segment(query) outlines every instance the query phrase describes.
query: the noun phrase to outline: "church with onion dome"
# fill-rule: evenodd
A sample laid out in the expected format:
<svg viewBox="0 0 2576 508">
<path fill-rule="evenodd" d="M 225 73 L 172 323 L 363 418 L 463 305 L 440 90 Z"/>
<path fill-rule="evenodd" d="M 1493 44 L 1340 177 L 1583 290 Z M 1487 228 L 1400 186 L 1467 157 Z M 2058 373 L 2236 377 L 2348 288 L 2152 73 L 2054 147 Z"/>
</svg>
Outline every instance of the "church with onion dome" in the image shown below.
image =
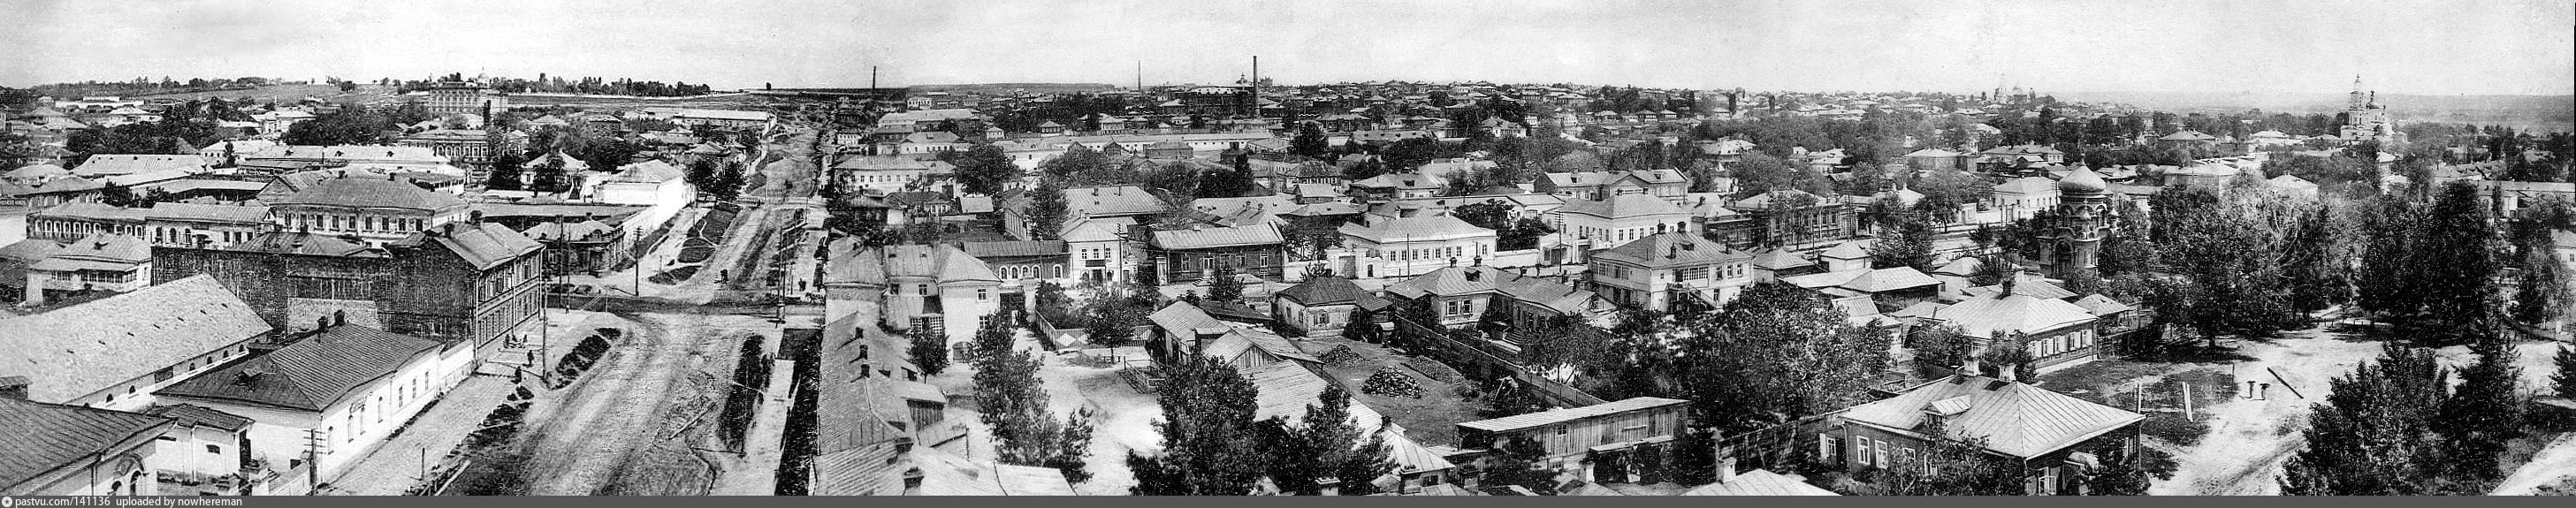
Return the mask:
<svg viewBox="0 0 2576 508">
<path fill-rule="evenodd" d="M 2038 262 L 2047 275 L 2054 278 L 2065 279 L 2077 273 L 2095 268 L 2103 240 L 2107 237 L 2114 225 L 2106 181 L 2089 167 L 2080 167 L 2057 182 L 2059 197 L 2055 212 L 2040 233 L 2041 245 Z"/>
</svg>

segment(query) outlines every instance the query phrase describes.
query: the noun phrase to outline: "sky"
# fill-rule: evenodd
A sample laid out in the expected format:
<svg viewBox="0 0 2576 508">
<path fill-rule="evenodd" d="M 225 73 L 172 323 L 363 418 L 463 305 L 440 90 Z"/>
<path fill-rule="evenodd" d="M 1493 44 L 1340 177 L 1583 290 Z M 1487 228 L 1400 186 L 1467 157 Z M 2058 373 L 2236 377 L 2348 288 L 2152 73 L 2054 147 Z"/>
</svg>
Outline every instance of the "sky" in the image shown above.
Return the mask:
<svg viewBox="0 0 2576 508">
<path fill-rule="evenodd" d="M 1004 82 L 1136 83 L 1140 64 L 1146 84 L 1229 83 L 1250 73 L 1252 56 L 1261 57 L 1261 74 L 1283 84 L 1376 80 L 1531 82 L 1806 91 L 1978 91 L 2013 85 L 2046 91 L 2343 92 L 2361 74 L 2368 88 L 2391 94 L 2569 94 L 2576 86 L 2576 4 L 2566 1 L 1923 0 L 1919 1 L 1382 0 L 1094 1 L 947 0 L 785 1 L 311 0 L 8 0 L 0 32 L 0 86 L 147 77 L 420 78 L 452 72 L 527 77 L 539 74 L 711 83 L 720 88 L 869 86 L 873 66 L 883 86 Z"/>
</svg>

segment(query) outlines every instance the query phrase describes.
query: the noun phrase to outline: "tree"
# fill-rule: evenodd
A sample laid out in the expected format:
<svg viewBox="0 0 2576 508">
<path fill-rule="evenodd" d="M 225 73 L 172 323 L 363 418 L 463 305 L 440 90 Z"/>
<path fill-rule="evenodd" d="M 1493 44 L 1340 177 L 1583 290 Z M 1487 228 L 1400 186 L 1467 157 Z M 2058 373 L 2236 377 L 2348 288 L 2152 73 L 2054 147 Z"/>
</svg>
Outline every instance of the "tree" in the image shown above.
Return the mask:
<svg viewBox="0 0 2576 508">
<path fill-rule="evenodd" d="M 2356 302 L 2363 310 L 2392 319 L 2411 313 L 2422 305 L 2422 295 L 2410 289 L 2419 267 L 2412 261 L 2413 229 L 2422 214 L 2413 203 L 2395 196 L 2380 196 L 2371 214 L 2365 218 L 2366 241 L 2356 282 L 2357 289 Z"/>
<path fill-rule="evenodd" d="M 1514 434 L 1500 443 L 1499 452 L 1481 472 L 1480 485 L 1491 486 L 1519 486 L 1543 495 L 1553 495 L 1557 489 L 1556 472 L 1541 468 L 1547 454 L 1543 444 L 1523 434 Z"/>
<path fill-rule="evenodd" d="M 485 185 L 488 190 L 521 190 L 523 186 L 521 181 L 523 173 L 522 168 L 523 162 L 520 155 L 515 153 L 503 153 L 494 157 Z"/>
<path fill-rule="evenodd" d="M 1282 416 L 1266 419 L 1258 424 L 1264 449 L 1273 451 L 1266 473 L 1283 492 L 1295 495 L 1320 495 L 1322 479 L 1333 479 L 1339 483 L 1343 495 L 1366 495 L 1376 491 L 1372 481 L 1394 471 L 1395 466 L 1389 457 L 1390 449 L 1382 435 L 1365 435 L 1349 409 L 1352 402 L 1349 394 L 1339 383 L 1327 382 L 1316 404 L 1307 405 L 1303 420 L 1292 424 Z"/>
<path fill-rule="evenodd" d="M 942 158 L 955 166 L 956 178 L 966 193 L 990 195 L 1001 192 L 1010 184 L 1019 180 L 1024 172 L 999 147 L 988 143 L 978 143 L 962 152 L 945 152 Z"/>
<path fill-rule="evenodd" d="M 389 116 L 368 112 L 364 108 L 344 107 L 339 111 L 318 115 L 312 119 L 292 124 L 280 138 L 280 142 L 292 145 L 362 145 L 381 144 L 385 139 L 386 131 L 399 129 Z"/>
<path fill-rule="evenodd" d="M 1217 302 L 1238 303 L 1243 299 L 1244 284 L 1238 280 L 1232 270 L 1219 269 L 1211 279 L 1207 295 L 1208 300 Z"/>
<path fill-rule="evenodd" d="M 527 190 L 544 193 L 569 191 L 570 182 L 567 178 L 566 155 L 560 152 L 546 154 L 535 159 L 528 164 L 532 174 Z"/>
<path fill-rule="evenodd" d="M 1779 282 L 1753 285 L 1715 314 L 1683 320 L 1674 325 L 1684 332 L 1677 340 L 1682 357 L 1666 377 L 1676 382 L 1687 398 L 1696 401 L 1704 422 L 1728 432 L 1756 430 L 1866 401 L 1868 379 L 1885 370 L 1888 337 L 1877 331 L 1848 325 L 1848 316 L 1822 295 Z"/>
<path fill-rule="evenodd" d="M 2357 366 L 2351 374 L 2332 379 L 2326 402 L 2315 404 L 2303 435 L 2306 446 L 2294 457 L 2284 482 L 2284 493 L 2299 495 L 2414 495 L 2432 492 L 2442 470 L 2439 444 L 2431 433 L 2429 415 L 2444 403 L 2447 376 L 2430 350 L 2391 345 L 2376 362 Z"/>
<path fill-rule="evenodd" d="M 1013 338 L 1016 328 L 996 318 L 979 327 L 974 341 L 976 370 L 971 378 L 983 422 L 989 427 L 996 442 L 995 452 L 1003 463 L 1057 468 L 1070 480 L 1080 482 L 1088 479 L 1089 473 L 1084 467 L 1084 458 L 1088 455 L 1087 444 L 1091 438 L 1090 411 L 1085 409 L 1062 421 L 1056 420 L 1049 405 L 1049 396 L 1037 374 L 1042 362 L 1028 350 L 1017 347 Z"/>
<path fill-rule="evenodd" d="M 1302 125 L 1298 132 L 1291 140 L 1290 152 L 1296 155 L 1314 159 L 1326 158 L 1329 150 L 1328 138 L 1318 125 L 1310 122 Z"/>
<path fill-rule="evenodd" d="M 2553 358 L 2554 365 L 2556 370 L 2551 379 L 2555 396 L 2565 399 L 2576 400 L 2576 347 L 2566 346 L 2561 346 Z"/>
<path fill-rule="evenodd" d="M 2533 326 L 2543 325 L 2571 305 L 2566 275 L 2562 273 L 2561 265 L 2543 252 L 2524 256 L 2525 261 L 2517 281 L 2511 314 L 2516 322 Z"/>
<path fill-rule="evenodd" d="M 2333 209 L 2329 206 L 2317 206 L 2301 219 L 2285 243 L 2285 270 L 2290 286 L 2290 308 L 2303 313 L 2313 313 L 2348 300 L 2351 292 L 2346 266 L 2347 258 L 2340 254 L 2339 235 L 2334 231 Z"/>
<path fill-rule="evenodd" d="M 2516 383 L 2521 377 L 2521 369 L 2514 365 L 2515 353 L 2502 327 L 2494 325 L 2477 326 L 2485 334 L 2474 338 L 2470 349 L 2479 356 L 2479 361 L 2459 371 L 2461 381 L 2451 396 L 2439 405 L 2432 426 L 2444 440 L 2442 464 L 2452 479 L 2484 484 L 2500 479 L 2504 473 L 2498 462 L 2508 440 L 2521 435 L 2523 409 L 2526 403 L 2516 391 Z M 2494 314 L 2481 314 L 2489 319 L 2493 319 Z"/>
<path fill-rule="evenodd" d="M 1157 394 L 1164 417 L 1153 424 L 1161 437 L 1161 453 L 1149 457 L 1130 452 L 1126 458 L 1138 484 L 1130 492 L 1136 495 L 1189 495 L 1232 496 L 1249 494 L 1260 476 L 1268 472 L 1270 453 L 1255 437 L 1256 388 L 1231 365 L 1191 353 L 1170 366 L 1167 379 Z"/>
<path fill-rule="evenodd" d="M 1437 140 L 1417 137 L 1399 140 L 1388 144 L 1377 152 L 1390 172 L 1407 173 L 1418 171 L 1421 166 L 1445 155 L 1443 146 Z"/>
<path fill-rule="evenodd" d="M 1913 352 L 1912 363 L 1918 376 L 1929 379 L 1944 376 L 1963 365 L 1971 344 L 1963 329 L 1955 324 L 1934 326 L 1918 326 L 1910 329 L 1905 338 L 1904 346 Z"/>
<path fill-rule="evenodd" d="M 1901 220 L 1896 229 L 1896 234 L 1878 238 L 1868 249 L 1873 268 L 1911 267 L 1920 270 L 1928 270 L 1936 259 L 1933 250 L 1931 229 L 1919 220 Z"/>
<path fill-rule="evenodd" d="M 2496 231 L 2490 224 L 2485 206 L 2479 201 L 2477 188 L 2465 181 L 2444 185 L 2436 201 L 2417 225 L 2409 253 L 2417 275 L 2408 284 L 2424 301 L 2414 317 L 2400 321 L 2402 331 L 2429 346 L 2468 344 L 2487 332 L 2476 327 L 2495 323 L 2484 318 L 2502 306 L 2496 305 L 2497 279 L 2503 268 Z"/>
<path fill-rule="evenodd" d="M 1040 184 L 1028 194 L 1032 201 L 1026 220 L 1027 235 L 1033 240 L 1052 240 L 1058 238 L 1069 210 L 1063 187 L 1057 177 L 1050 175 L 1041 178 Z"/>
<path fill-rule="evenodd" d="M 947 342 L 939 333 L 926 329 L 919 329 L 908 333 L 910 341 L 908 350 L 910 359 L 925 375 L 936 375 L 944 371 L 949 362 Z"/>
</svg>

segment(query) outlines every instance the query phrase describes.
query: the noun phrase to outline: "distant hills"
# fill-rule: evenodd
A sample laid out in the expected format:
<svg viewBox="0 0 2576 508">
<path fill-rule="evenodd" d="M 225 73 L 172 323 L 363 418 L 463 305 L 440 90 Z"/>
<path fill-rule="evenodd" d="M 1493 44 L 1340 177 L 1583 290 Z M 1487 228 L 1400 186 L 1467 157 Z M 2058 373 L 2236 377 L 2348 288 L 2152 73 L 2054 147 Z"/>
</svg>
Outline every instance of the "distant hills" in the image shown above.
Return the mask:
<svg viewBox="0 0 2576 508">
<path fill-rule="evenodd" d="M 2576 130 L 2576 96 L 2496 95 L 2423 95 L 2381 94 L 2377 100 L 2399 120 L 2487 125 L 2498 124 L 2543 131 Z M 2205 111 L 2240 112 L 2247 109 L 2298 114 L 2337 113 L 2345 107 L 2347 95 L 2325 93 L 2229 92 L 2066 92 L 2051 94 L 2064 101 L 2125 103 L 2143 108 L 2180 112 Z"/>
</svg>

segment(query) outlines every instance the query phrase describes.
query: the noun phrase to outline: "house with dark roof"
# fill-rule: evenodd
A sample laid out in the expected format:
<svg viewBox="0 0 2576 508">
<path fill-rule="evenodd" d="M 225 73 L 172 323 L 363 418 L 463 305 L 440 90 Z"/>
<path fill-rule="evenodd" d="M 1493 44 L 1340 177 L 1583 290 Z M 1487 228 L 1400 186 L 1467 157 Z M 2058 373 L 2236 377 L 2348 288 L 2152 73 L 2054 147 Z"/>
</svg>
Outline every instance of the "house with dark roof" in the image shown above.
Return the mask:
<svg viewBox="0 0 2576 508">
<path fill-rule="evenodd" d="M 0 495 L 15 496 L 116 495 L 159 495 L 149 463 L 155 442 L 171 428 L 174 420 L 168 417 L 26 400 L 25 378 L 0 377 L 0 428 L 15 429 L 0 435 L 0 476 Z"/>
<path fill-rule="evenodd" d="M 1278 322 L 1309 337 L 1326 336 L 1338 336 L 1347 326 L 1353 326 L 1359 311 L 1382 312 L 1390 305 L 1387 301 L 1360 287 L 1347 278 L 1335 276 L 1320 276 L 1308 278 L 1296 285 L 1273 293 L 1270 303 L 1272 315 Z M 1357 324 L 1364 326 L 1377 326 L 1377 322 Z"/>
<path fill-rule="evenodd" d="M 540 243 L 499 224 L 458 222 L 442 225 L 375 249 L 329 235 L 299 232 L 274 232 L 244 243 L 219 248 L 163 247 L 154 248 L 155 280 L 207 274 L 239 293 L 271 326 L 286 330 L 310 329 L 314 317 L 346 311 L 351 321 L 398 333 L 442 340 L 470 340 L 482 354 L 528 346 L 534 336 L 543 266 Z"/>
<path fill-rule="evenodd" d="M 1348 193 L 1352 195 L 1366 196 L 1374 200 L 1407 199 L 1433 197 L 1446 185 L 1445 176 L 1423 174 L 1411 172 L 1394 172 L 1348 183 Z"/>
<path fill-rule="evenodd" d="M 1844 409 L 1827 421 L 1833 423 L 1817 433 L 1818 454 L 1827 464 L 1853 471 L 1918 464 L 1939 443 L 1975 442 L 1979 451 L 2020 466 L 2030 495 L 2084 494 L 2087 490 L 2079 478 L 2106 462 L 2127 458 L 2138 451 L 2142 415 L 2011 380 L 1959 374 L 1917 386 L 1889 398 Z"/>
<path fill-rule="evenodd" d="M 33 382 L 24 388 L 25 399 L 133 411 L 151 406 L 156 389 L 246 354 L 252 342 L 269 334 L 272 330 L 251 308 L 212 277 L 188 277 L 151 287 L 29 315 L 0 319 L 0 333 L 10 347 L 0 348 L 0 376 L 24 376 Z"/>
<path fill-rule="evenodd" d="M 1655 397 L 1636 397 L 1580 407 L 1558 408 L 1532 413 L 1458 423 L 1458 448 L 1469 450 L 1500 450 L 1513 438 L 1536 441 L 1544 451 L 1538 467 L 1563 474 L 1572 473 L 1579 481 L 1627 483 L 1630 479 L 1596 477 L 1594 465 L 1646 449 L 1667 449 L 1681 431 L 1682 418 L 1688 411 L 1690 401 Z M 1706 452 L 1673 450 L 1679 453 Z"/>
<path fill-rule="evenodd" d="M 1282 279 L 1285 261 L 1283 237 L 1278 225 L 1264 222 L 1230 227 L 1199 227 L 1187 229 L 1154 231 L 1146 237 L 1145 252 L 1160 281 L 1169 284 L 1185 284 L 1231 274 L 1251 275 L 1271 280 Z"/>
<path fill-rule="evenodd" d="M 468 203 L 453 195 L 429 190 L 391 176 L 380 178 L 345 175 L 321 180 L 268 203 L 285 228 L 337 235 L 342 234 L 354 235 L 372 245 L 383 245 L 431 228 L 467 219 Z"/>
<path fill-rule="evenodd" d="M 577 222 L 548 221 L 535 224 L 520 231 L 522 235 L 544 246 L 542 257 L 546 273 L 552 275 L 587 272 L 594 273 L 625 262 L 633 251 L 627 230 L 596 220 L 582 220 Z"/>
<path fill-rule="evenodd" d="M 1732 249 L 1696 234 L 1681 232 L 1662 232 L 1589 255 L 1590 268 L 1586 273 L 1595 290 L 1610 302 L 1629 307 L 1663 311 L 1694 307 L 1705 310 L 1713 310 L 1732 300 L 1741 289 L 1753 282 L 1752 254 Z"/>
<path fill-rule="evenodd" d="M 1214 304 L 1175 301 L 1149 315 L 1147 319 L 1151 326 L 1146 335 L 1146 344 L 1157 352 L 1164 361 L 1179 361 L 1191 352 L 1247 369 L 1285 362 L 1321 363 L 1319 359 L 1297 347 L 1294 343 L 1262 326 L 1219 318 L 1202 306 Z"/>
<path fill-rule="evenodd" d="M 474 349 L 464 341 L 445 341 L 400 334 L 345 322 L 343 318 L 295 336 L 283 347 L 247 356 L 163 388 L 158 396 L 166 402 L 199 406 L 250 419 L 249 454 L 254 458 L 291 469 L 315 462 L 322 476 L 331 477 L 398 430 L 418 412 L 464 379 Z M 316 455 L 308 455 L 308 436 L 320 436 Z"/>
</svg>

